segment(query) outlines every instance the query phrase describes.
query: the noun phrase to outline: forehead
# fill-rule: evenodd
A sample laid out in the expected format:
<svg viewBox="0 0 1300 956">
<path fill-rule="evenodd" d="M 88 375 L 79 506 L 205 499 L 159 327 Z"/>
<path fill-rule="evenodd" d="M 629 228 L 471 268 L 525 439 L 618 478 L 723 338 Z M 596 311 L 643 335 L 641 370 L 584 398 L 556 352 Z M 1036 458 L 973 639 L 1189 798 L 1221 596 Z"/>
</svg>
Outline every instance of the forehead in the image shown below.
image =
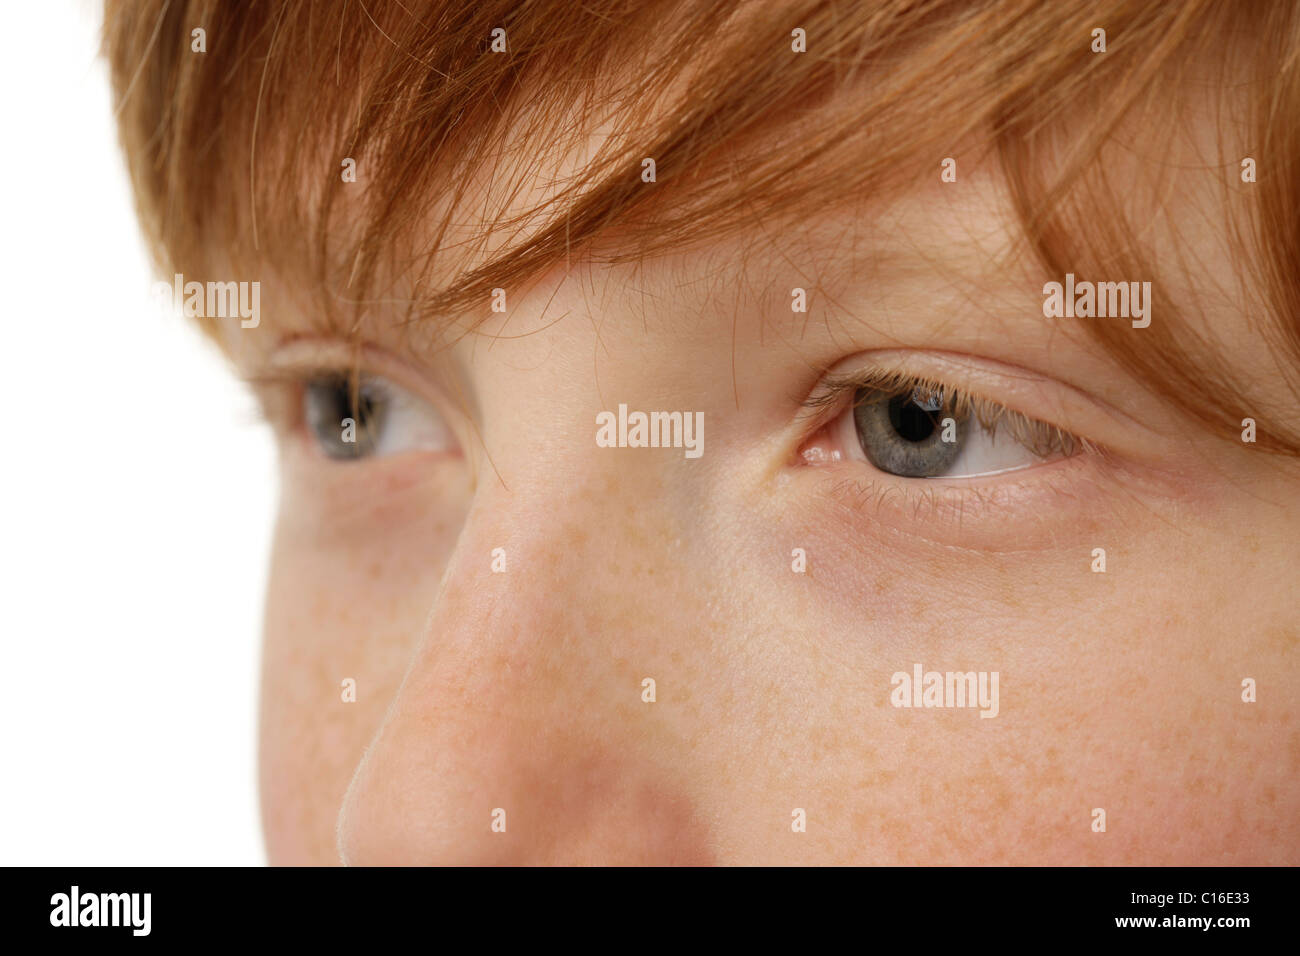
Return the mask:
<svg viewBox="0 0 1300 956">
<path fill-rule="evenodd" d="M 690 339 L 692 332 L 721 337 L 740 315 L 744 325 L 765 324 L 775 333 L 852 341 L 855 326 L 880 338 L 975 347 L 1004 338 L 1047 346 L 1064 338 L 1086 348 L 1086 323 L 1046 322 L 1042 313 L 1043 282 L 1064 277 L 1047 272 L 1029 245 L 997 156 L 973 142 L 969 150 L 955 149 L 956 182 L 943 181 L 937 164 L 925 180 L 881 198 L 846 196 L 839 205 L 798 207 L 775 214 L 756 203 L 750 224 L 681 251 L 610 263 L 597 261 L 588 247 L 547 265 L 506 288 L 511 300 L 539 289 L 546 294 L 546 308 L 528 315 L 513 313 L 508 334 L 527 334 L 572 311 L 668 328 Z M 1169 141 L 1179 203 L 1161 210 L 1146 169 L 1130 160 L 1112 164 L 1108 180 L 1130 197 L 1126 205 L 1101 194 L 1091 216 L 1114 224 L 1140 216 L 1141 241 L 1162 263 L 1161 277 L 1172 296 L 1156 304 L 1160 322 L 1197 323 L 1196 335 L 1223 339 L 1218 352 L 1229 362 L 1242 344 L 1241 281 L 1228 246 L 1228 210 L 1213 169 L 1176 164 L 1198 144 Z M 390 294 L 358 316 L 363 328 L 397 324 L 419 313 L 421 287 L 399 268 L 418 262 L 422 251 L 437 243 L 464 247 L 467 268 L 482 267 L 505 236 L 476 241 L 485 224 L 469 221 L 445 222 L 433 208 L 414 226 L 407 246 L 392 252 Z M 507 172 L 485 162 L 466 183 L 467 190 L 481 190 L 487 205 L 519 213 L 517 228 L 526 229 L 524 213 L 549 197 L 603 146 L 604 130 L 591 130 L 578 142 L 551 155 L 540 142 L 534 168 Z M 487 309 L 485 300 L 480 307 L 429 319 L 427 325 L 458 335 L 478 326 Z M 617 255 L 620 237 L 616 224 L 601 237 L 600 253 Z M 794 290 L 802 290 L 817 323 L 790 307 Z M 1111 271 L 1092 281 L 1149 280 L 1155 276 Z M 295 311 L 323 321 L 327 313 L 299 302 Z M 289 273 L 279 283 L 290 293 L 305 277 Z M 1193 131 L 1198 138 L 1213 135 L 1205 124 Z M 1258 368 L 1260 356 L 1251 352 L 1244 363 Z M 1079 279 L 1090 278 L 1081 257 Z M 1120 150 L 1132 143 L 1116 138 Z"/>
</svg>

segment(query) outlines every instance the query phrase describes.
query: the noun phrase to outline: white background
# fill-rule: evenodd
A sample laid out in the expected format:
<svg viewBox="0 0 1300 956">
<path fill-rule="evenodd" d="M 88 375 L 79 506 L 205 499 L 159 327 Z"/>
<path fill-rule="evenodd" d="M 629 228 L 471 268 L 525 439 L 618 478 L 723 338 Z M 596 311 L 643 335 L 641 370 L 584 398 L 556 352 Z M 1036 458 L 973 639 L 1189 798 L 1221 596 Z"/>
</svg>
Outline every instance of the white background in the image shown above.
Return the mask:
<svg viewBox="0 0 1300 956">
<path fill-rule="evenodd" d="M 0 865 L 255 865 L 264 862 L 256 803 L 255 736 L 260 617 L 276 482 L 271 436 L 256 420 L 254 402 L 199 333 L 159 309 L 150 297 L 151 273 L 135 220 L 113 124 L 105 64 L 98 60 L 99 8 L 92 0 L 5 3 L 0 36 L 0 277 L 2 281 L 0 469 Z"/>
</svg>

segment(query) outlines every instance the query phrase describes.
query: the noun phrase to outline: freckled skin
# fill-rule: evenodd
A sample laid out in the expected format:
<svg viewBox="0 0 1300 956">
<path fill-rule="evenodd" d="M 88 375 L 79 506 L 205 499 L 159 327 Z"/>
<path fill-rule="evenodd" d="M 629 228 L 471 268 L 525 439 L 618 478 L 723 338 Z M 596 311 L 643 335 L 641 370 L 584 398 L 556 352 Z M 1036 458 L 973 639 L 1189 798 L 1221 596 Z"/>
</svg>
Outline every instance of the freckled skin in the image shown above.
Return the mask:
<svg viewBox="0 0 1300 956">
<path fill-rule="evenodd" d="M 269 587 L 262 703 L 262 799 L 270 860 L 279 864 L 586 863 L 1293 864 L 1300 862 L 1300 691 L 1292 585 L 1297 568 L 1296 474 L 1227 450 L 1189 498 L 1118 483 L 1025 515 L 1010 507 L 996 529 L 1025 522 L 1024 550 L 981 551 L 977 516 L 954 547 L 915 536 L 935 525 L 831 507 L 818 469 L 792 466 L 799 441 L 772 444 L 799 414 L 788 341 L 750 329 L 688 349 L 672 328 L 649 329 L 606 306 L 597 338 L 582 285 L 624 279 L 598 272 L 518 297 L 508 321 L 535 334 L 457 345 L 480 410 L 483 441 L 452 461 L 417 457 L 336 467 L 324 481 L 300 452 L 285 451 L 285 489 Z M 597 448 L 594 415 L 621 402 L 632 408 L 705 412 L 705 455 L 687 461 L 679 449 Z M 925 669 L 1000 672 L 1000 714 L 983 720 L 975 709 L 903 709 L 890 706 L 891 674 Z M 1107 547 L 1108 573 L 1091 573 L 1091 549 Z M 1258 680 L 1258 703 L 1241 702 L 1242 678 Z M 791 548 L 807 550 L 808 572 L 791 571 Z M 344 678 L 357 680 L 357 702 L 339 700 Z M 793 809 L 807 811 L 807 833 L 791 832 Z M 506 549 L 508 571 L 491 573 L 495 547 Z M 1107 832 L 1091 831 L 1093 808 L 1106 809 Z M 657 701 L 641 701 L 643 678 L 655 678 Z M 506 832 L 491 831 L 494 809 L 506 810 Z M 565 322 L 537 322 L 548 306 Z"/>
</svg>

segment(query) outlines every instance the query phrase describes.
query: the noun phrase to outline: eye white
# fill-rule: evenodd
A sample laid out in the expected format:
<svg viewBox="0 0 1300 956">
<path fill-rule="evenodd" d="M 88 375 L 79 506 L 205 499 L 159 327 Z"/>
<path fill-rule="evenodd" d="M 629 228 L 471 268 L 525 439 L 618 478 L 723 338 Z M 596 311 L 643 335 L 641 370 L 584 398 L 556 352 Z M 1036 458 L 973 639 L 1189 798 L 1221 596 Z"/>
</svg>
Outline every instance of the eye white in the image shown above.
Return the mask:
<svg viewBox="0 0 1300 956">
<path fill-rule="evenodd" d="M 941 477 L 982 477 L 1021 469 L 1039 463 L 1042 459 L 1014 437 L 1008 429 L 1002 429 L 992 432 L 973 418 L 968 421 L 965 436 L 957 456 Z"/>
<path fill-rule="evenodd" d="M 392 455 L 416 451 L 441 452 L 457 447 L 454 436 L 442 417 L 430 404 L 402 388 L 384 379 L 369 379 L 386 404 L 385 414 L 374 444 L 374 455 Z"/>
<path fill-rule="evenodd" d="M 918 480 L 929 480 L 933 478 L 968 478 L 983 477 L 1022 469 L 1040 463 L 1043 459 L 1015 438 L 1008 428 L 991 431 L 972 416 L 967 422 L 964 433 L 957 438 L 960 447 L 956 456 L 945 470 Z M 854 418 L 853 409 L 849 408 L 839 419 L 834 429 L 838 444 L 844 448 L 849 459 L 863 462 L 874 468 L 863 447 Z M 899 435 L 898 441 L 906 441 Z"/>
</svg>

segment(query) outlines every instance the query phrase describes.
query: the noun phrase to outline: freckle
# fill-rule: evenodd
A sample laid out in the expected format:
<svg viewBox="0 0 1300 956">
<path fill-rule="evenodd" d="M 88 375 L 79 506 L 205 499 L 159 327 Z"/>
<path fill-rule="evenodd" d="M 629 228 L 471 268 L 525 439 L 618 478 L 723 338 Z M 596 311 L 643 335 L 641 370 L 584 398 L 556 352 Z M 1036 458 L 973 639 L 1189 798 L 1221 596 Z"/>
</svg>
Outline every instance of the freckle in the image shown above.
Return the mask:
<svg viewBox="0 0 1300 956">
<path fill-rule="evenodd" d="M 583 550 L 589 539 L 587 531 L 579 524 L 575 522 L 571 522 L 566 526 L 564 534 L 566 543 L 570 544 L 574 550 Z"/>
<path fill-rule="evenodd" d="M 1024 591 L 1024 581 L 1011 573 L 1002 570 L 998 576 L 998 594 L 999 602 L 1006 611 L 1015 612 L 1024 610 L 1024 604 L 1022 598 Z"/>
</svg>

